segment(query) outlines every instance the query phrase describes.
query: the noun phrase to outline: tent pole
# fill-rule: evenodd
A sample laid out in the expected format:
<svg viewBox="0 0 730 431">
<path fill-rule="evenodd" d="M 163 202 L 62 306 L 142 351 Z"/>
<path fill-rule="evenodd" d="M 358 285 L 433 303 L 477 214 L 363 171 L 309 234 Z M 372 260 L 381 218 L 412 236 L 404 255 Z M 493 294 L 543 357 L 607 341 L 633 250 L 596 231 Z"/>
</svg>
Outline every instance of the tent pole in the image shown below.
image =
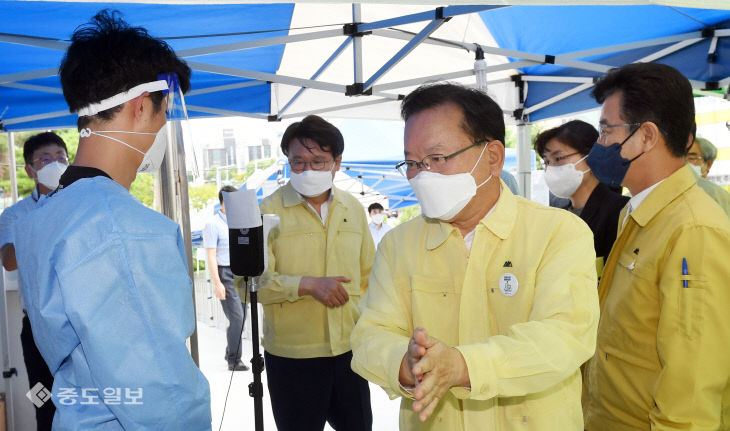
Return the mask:
<svg viewBox="0 0 730 431">
<path fill-rule="evenodd" d="M 15 154 L 15 144 L 14 140 L 15 134 L 12 132 L 8 132 L 8 148 L 9 156 L 8 156 L 10 184 L 11 192 L 11 198 L 12 204 L 16 203 L 18 199 L 17 180 L 17 174 Z"/>
<path fill-rule="evenodd" d="M 531 159 L 530 142 L 531 138 L 530 129 L 530 125 L 523 120 L 520 120 L 517 126 L 517 154 L 518 178 L 521 195 L 527 199 L 531 199 Z"/>
<path fill-rule="evenodd" d="M 362 40 L 362 35 L 356 35 L 352 37 L 353 43 L 354 76 L 354 83 L 364 83 L 363 75 Z M 352 20 L 354 24 L 358 24 L 362 22 L 361 5 L 358 3 L 352 3 Z"/>
<path fill-rule="evenodd" d="M 187 181 L 187 174 L 185 166 L 185 156 L 182 138 L 182 128 L 179 120 L 167 123 L 168 131 L 168 148 L 159 173 L 161 192 L 161 212 L 179 224 L 185 247 L 187 266 L 190 278 L 193 284 L 192 294 L 193 298 L 193 310 L 195 317 L 195 325 L 194 330 L 189 339 L 190 343 L 190 353 L 195 363 L 199 368 L 199 355 L 197 331 L 197 321 L 194 282 L 194 276 L 192 262 L 192 249 L 189 219 L 189 211 Z"/>
</svg>

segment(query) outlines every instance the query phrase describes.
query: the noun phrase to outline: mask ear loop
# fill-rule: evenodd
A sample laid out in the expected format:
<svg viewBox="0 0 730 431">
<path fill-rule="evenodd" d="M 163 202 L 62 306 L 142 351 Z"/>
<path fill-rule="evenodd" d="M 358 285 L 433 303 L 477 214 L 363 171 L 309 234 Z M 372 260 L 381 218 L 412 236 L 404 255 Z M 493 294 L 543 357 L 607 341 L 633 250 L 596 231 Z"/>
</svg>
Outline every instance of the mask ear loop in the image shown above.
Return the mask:
<svg viewBox="0 0 730 431">
<path fill-rule="evenodd" d="M 480 153 L 479 157 L 475 163 L 471 171 L 470 170 L 470 175 L 471 175 L 481 159 L 486 148 L 489 143 L 490 142 L 486 142 Z M 477 188 L 478 188 L 485 184 L 490 180 L 492 179 L 492 175 L 490 173 L 490 175 L 487 179 L 477 186 Z"/>
<path fill-rule="evenodd" d="M 582 161 L 583 161 L 589 156 L 587 155 L 585 156 L 576 162 L 571 164 L 573 165 L 574 169 L 576 165 Z M 578 171 L 580 172 L 583 174 L 584 174 L 591 171 L 590 167 L 584 171 Z"/>
<path fill-rule="evenodd" d="M 91 136 L 92 134 L 106 138 L 117 142 L 133 150 L 138 152 L 143 155 L 146 153 L 120 140 L 107 135 L 103 134 L 99 132 L 108 133 L 123 133 L 145 135 L 156 135 L 156 133 L 144 132 L 120 131 L 91 131 L 90 128 L 85 128 L 80 130 L 79 135 L 83 138 Z"/>
</svg>

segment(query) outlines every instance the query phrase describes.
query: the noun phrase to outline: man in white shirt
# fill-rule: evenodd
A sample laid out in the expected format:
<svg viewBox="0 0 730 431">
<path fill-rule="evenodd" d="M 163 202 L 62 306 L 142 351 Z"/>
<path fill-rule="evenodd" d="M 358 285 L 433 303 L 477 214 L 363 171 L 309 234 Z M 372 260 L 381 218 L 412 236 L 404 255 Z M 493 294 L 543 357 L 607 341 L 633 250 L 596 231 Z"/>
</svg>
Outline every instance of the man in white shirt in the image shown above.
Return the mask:
<svg viewBox="0 0 730 431">
<path fill-rule="evenodd" d="M 384 213 L 384 209 L 382 205 L 378 203 L 373 203 L 368 208 L 368 212 L 372 221 L 369 223 L 369 227 L 376 249 L 380 241 L 388 231 L 389 231 L 393 228 L 383 221 L 388 215 Z"/>
<path fill-rule="evenodd" d="M 245 319 L 245 307 L 236 291 L 234 276 L 230 266 L 228 226 L 222 192 L 236 192 L 237 188 L 230 186 L 223 186 L 219 192 L 220 209 L 206 225 L 203 232 L 203 241 L 207 254 L 209 268 L 215 287 L 215 295 L 220 300 L 225 315 L 229 322 L 227 330 L 227 345 L 225 356 L 230 371 L 247 371 L 248 367 L 242 362 L 242 348 L 241 343 L 242 329 Z"/>
<path fill-rule="evenodd" d="M 61 175 L 65 170 L 68 164 L 66 144 L 61 137 L 52 132 L 44 132 L 28 138 L 23 147 L 26 174 L 36 183 L 31 195 L 4 209 L 0 215 L 0 257 L 4 268 L 8 271 L 18 270 L 15 252 L 14 226 L 16 221 L 24 217 L 35 208 L 40 196 L 45 195 L 56 189 Z M 39 382 L 50 391 L 53 384 L 53 377 L 38 349 L 34 341 L 31 325 L 26 312 L 22 295 L 19 295 L 20 306 L 23 310 L 21 337 L 21 344 L 29 382 L 29 388 L 33 389 Z M 35 409 L 38 431 L 51 430 L 55 408 L 52 402 L 47 402 Z"/>
</svg>

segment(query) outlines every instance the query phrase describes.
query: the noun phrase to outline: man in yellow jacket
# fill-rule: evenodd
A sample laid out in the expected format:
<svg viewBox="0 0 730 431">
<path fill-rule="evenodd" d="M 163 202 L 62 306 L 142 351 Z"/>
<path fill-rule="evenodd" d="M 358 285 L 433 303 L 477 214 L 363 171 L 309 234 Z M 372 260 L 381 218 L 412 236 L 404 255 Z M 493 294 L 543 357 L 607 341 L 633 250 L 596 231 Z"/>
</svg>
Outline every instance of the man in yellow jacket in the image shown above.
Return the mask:
<svg viewBox="0 0 730 431">
<path fill-rule="evenodd" d="M 317 116 L 309 116 L 289 126 L 282 137 L 281 146 L 283 153 L 288 157 L 291 176 L 288 183 L 261 202 L 261 212 L 280 215 L 280 226 L 269 234 L 268 272 L 263 276 L 259 298 L 264 307 L 264 346 L 268 386 L 275 420 L 279 431 L 322 430 L 326 421 L 337 430 L 370 431 L 372 420 L 368 383 L 351 370 L 350 333 L 359 316 L 358 307 L 359 299 L 366 292 L 375 251 L 363 206 L 353 196 L 333 186 L 334 175 L 339 168 L 344 147 L 343 137 L 336 127 Z"/>
<path fill-rule="evenodd" d="M 404 99 L 401 112 L 405 121 L 405 160 L 397 166 L 410 180 L 424 215 L 395 228 L 380 243 L 368 291 L 361 303 L 361 317 L 352 334 L 354 370 L 385 389 L 392 398 L 402 396 L 400 423 L 401 430 L 582 430 L 580 365 L 593 355 L 598 314 L 592 233 L 580 219 L 565 211 L 546 207 L 515 196 L 499 178 L 504 161 L 504 125 L 501 108 L 483 92 L 453 84 L 437 84 L 419 88 Z"/>
<path fill-rule="evenodd" d="M 694 108 L 691 84 L 679 72 L 669 66 L 651 63 L 635 63 L 613 70 L 597 83 L 593 94 L 602 105 L 600 145 L 595 145 L 586 161 L 598 179 L 605 183 L 626 186 L 633 196 L 620 215 L 618 237 L 608 258 L 599 289 L 601 312 L 596 353 L 586 367 L 585 427 L 588 431 L 659 430 L 718 430 L 730 427 L 730 312 L 730 264 L 730 222 L 724 212 L 697 184 L 691 169 L 685 164 L 684 155 L 694 117 Z"/>
</svg>

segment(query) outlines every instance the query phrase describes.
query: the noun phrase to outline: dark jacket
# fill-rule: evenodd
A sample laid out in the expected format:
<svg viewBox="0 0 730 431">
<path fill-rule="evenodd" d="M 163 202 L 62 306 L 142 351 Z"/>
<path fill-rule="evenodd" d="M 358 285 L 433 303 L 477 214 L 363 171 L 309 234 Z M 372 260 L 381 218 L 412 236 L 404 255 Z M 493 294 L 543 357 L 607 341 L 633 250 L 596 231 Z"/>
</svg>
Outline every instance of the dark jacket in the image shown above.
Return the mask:
<svg viewBox="0 0 730 431">
<path fill-rule="evenodd" d="M 588 225 L 594 234 L 594 246 L 597 257 L 603 257 L 605 261 L 617 237 L 617 229 L 619 221 L 619 216 L 621 211 L 628 201 L 630 197 L 624 196 L 609 189 L 606 185 L 599 183 L 590 196 L 579 215 Z"/>
</svg>

